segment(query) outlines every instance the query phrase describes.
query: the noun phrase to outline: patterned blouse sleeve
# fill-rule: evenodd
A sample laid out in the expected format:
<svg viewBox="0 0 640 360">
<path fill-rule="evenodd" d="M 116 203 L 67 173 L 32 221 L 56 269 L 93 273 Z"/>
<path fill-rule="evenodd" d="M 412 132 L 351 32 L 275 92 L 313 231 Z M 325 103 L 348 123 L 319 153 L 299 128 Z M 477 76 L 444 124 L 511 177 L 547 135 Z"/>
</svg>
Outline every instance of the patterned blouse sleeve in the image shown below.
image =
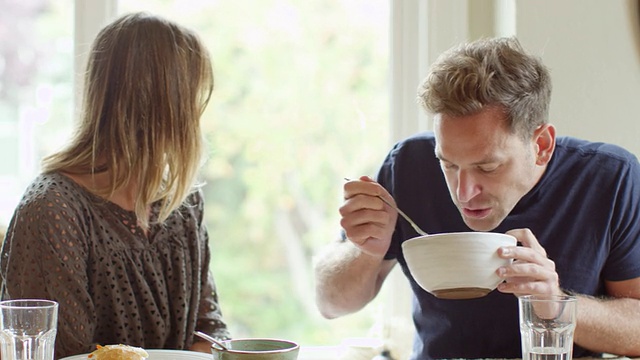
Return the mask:
<svg viewBox="0 0 640 360">
<path fill-rule="evenodd" d="M 87 246 L 81 224 L 82 220 L 80 213 L 74 209 L 73 201 L 67 199 L 59 192 L 27 195 L 14 214 L 2 250 L 0 265 L 2 280 L 1 299 L 30 298 L 42 298 L 54 300 L 59 303 L 59 320 L 56 341 L 56 354 L 82 353 L 93 350 L 92 337 L 93 331 L 93 305 L 89 293 L 86 269 L 87 261 Z"/>
<path fill-rule="evenodd" d="M 196 329 L 212 336 L 215 338 L 224 340 L 232 338 L 231 337 L 223 318 L 219 303 L 218 295 L 213 275 L 210 269 L 210 261 L 211 257 L 208 233 L 203 218 L 204 206 L 201 192 L 200 191 L 198 204 L 199 210 L 198 227 L 199 237 L 203 242 L 202 246 L 204 247 L 201 274 L 201 287 L 200 302 L 198 312 L 198 320 L 196 325 Z"/>
</svg>

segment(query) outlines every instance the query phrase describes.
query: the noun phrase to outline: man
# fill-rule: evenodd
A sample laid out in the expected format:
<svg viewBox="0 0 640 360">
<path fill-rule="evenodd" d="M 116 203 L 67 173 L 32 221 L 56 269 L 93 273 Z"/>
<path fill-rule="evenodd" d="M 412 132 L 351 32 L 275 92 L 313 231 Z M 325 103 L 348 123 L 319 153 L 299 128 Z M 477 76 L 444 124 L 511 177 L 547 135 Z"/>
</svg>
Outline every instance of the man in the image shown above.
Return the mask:
<svg viewBox="0 0 640 360">
<path fill-rule="evenodd" d="M 414 291 L 414 322 L 417 331 L 412 359 L 449 358 L 519 358 L 521 354 L 516 296 L 528 294 L 574 294 L 578 296 L 578 318 L 575 333 L 574 358 L 604 352 L 630 356 L 640 356 L 640 166 L 635 156 L 617 146 L 556 136 L 555 127 L 547 122 L 551 85 L 549 72 L 540 60 L 526 53 L 515 38 L 482 39 L 453 48 L 442 55 L 432 67 L 419 92 L 420 103 L 434 115 L 434 132 L 416 135 L 399 143 L 390 151 L 377 176 L 377 182 L 365 176 L 344 185 L 344 203 L 340 209 L 344 238 L 327 248 L 316 262 L 317 304 L 324 317 L 332 318 L 358 311 L 374 298 L 394 265 L 399 262 Z M 500 248 L 497 255 L 515 262 L 496 271 L 505 281 L 486 297 L 469 300 L 445 300 L 436 298 L 419 287 L 408 271 L 401 247 L 402 242 L 418 234 L 377 196 L 393 201 L 428 233 L 479 231 L 507 232 L 518 239 L 520 246 Z"/>
</svg>

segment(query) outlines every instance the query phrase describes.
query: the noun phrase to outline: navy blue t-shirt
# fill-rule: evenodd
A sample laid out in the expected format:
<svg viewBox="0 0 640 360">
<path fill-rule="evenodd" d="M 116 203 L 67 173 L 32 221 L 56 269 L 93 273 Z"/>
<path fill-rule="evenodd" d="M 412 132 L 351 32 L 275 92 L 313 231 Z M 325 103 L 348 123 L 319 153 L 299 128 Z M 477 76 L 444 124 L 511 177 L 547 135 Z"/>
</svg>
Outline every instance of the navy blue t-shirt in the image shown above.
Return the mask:
<svg viewBox="0 0 640 360">
<path fill-rule="evenodd" d="M 521 199 L 504 221 L 493 231 L 502 233 L 515 228 L 530 228 L 555 264 L 562 289 L 594 296 L 606 295 L 603 280 L 618 281 L 640 277 L 640 165 L 634 155 L 615 145 L 589 142 L 567 137 L 559 137 L 556 141 L 556 149 L 545 173 L 535 187 Z M 413 314 L 417 331 L 412 359 L 459 358 L 519 358 L 521 354 L 517 298 L 513 295 L 494 291 L 485 297 L 468 300 L 440 300 L 425 291 L 411 278 L 402 251 L 401 242 L 418 235 L 407 223 L 399 218 L 386 259 L 398 260 L 414 291 Z M 378 174 L 378 180 L 394 197 L 398 206 L 428 233 L 470 231 L 452 201 L 438 160 L 435 156 L 435 139 L 432 133 L 422 133 L 400 142 L 390 151 Z M 589 352 L 576 346 L 573 357 L 590 356 Z"/>
</svg>

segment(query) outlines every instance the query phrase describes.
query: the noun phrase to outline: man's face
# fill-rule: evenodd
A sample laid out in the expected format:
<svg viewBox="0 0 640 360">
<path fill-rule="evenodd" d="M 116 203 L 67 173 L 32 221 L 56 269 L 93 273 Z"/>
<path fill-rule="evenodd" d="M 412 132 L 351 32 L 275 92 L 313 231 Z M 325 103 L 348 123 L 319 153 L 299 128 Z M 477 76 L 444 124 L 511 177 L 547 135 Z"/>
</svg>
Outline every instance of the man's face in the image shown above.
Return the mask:
<svg viewBox="0 0 640 360">
<path fill-rule="evenodd" d="M 478 231 L 488 231 L 497 227 L 506 217 L 522 197 L 532 189 L 542 175 L 547 161 L 542 164 L 538 159 L 539 147 L 536 141 L 537 134 L 525 142 L 520 135 L 510 132 L 505 116 L 499 108 L 489 107 L 475 115 L 455 117 L 444 115 L 436 115 L 434 126 L 436 141 L 436 155 L 440 160 L 442 170 L 445 176 L 452 200 L 458 208 L 466 224 L 472 229 Z"/>
</svg>

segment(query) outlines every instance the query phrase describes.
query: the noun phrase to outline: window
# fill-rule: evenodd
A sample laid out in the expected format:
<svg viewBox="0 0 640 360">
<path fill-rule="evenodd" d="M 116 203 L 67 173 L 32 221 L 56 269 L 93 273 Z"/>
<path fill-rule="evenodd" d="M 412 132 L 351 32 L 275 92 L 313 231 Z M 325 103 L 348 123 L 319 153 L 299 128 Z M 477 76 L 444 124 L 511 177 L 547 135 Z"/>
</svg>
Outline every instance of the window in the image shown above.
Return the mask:
<svg viewBox="0 0 640 360">
<path fill-rule="evenodd" d="M 39 170 L 39 158 L 55 149 L 68 136 L 73 109 L 73 0 L 54 1 L 48 0 L 26 1 L 0 1 L 0 100 L 0 155 L 2 159 L 0 169 L 0 228 L 6 227 L 13 212 L 26 186 Z"/>
<path fill-rule="evenodd" d="M 204 171 L 207 221 L 212 251 L 212 269 L 218 285 L 224 314 L 235 337 L 278 337 L 294 339 L 305 344 L 327 344 L 355 334 L 365 335 L 374 322 L 376 307 L 356 315 L 330 322 L 320 317 L 314 303 L 312 256 L 316 250 L 337 237 L 342 178 L 374 173 L 388 146 L 388 33 L 389 5 L 387 0 L 317 1 L 274 0 L 228 1 L 120 1 L 118 8 L 119 13 L 142 10 L 163 15 L 194 28 L 208 45 L 213 60 L 216 85 L 211 105 L 202 122 L 208 136 L 210 155 Z"/>
<path fill-rule="evenodd" d="M 314 305 L 312 254 L 338 236 L 338 214 L 343 178 L 374 173 L 389 146 L 388 68 L 389 64 L 389 0 L 356 0 L 345 2 L 326 0 L 300 2 L 292 0 L 214 1 L 177 1 L 149 0 L 121 2 L 112 7 L 119 13 L 142 10 L 162 15 L 194 28 L 208 45 L 214 64 L 216 90 L 202 123 L 208 138 L 210 153 L 204 172 L 207 222 L 211 240 L 213 272 L 219 287 L 224 314 L 235 336 L 289 337 L 305 344 L 331 344 L 345 337 L 366 335 L 381 311 L 377 304 L 356 315 L 332 321 L 321 319 Z M 76 16 L 78 34 L 73 34 L 73 15 L 68 4 L 42 0 L 39 7 L 14 4 L 6 16 L 14 21 L 21 37 L 2 44 L 4 64 L 2 108 L 2 153 L 13 154 L 0 174 L 10 191 L 3 191 L 1 224 L 6 225 L 25 187 L 39 171 L 39 159 L 64 143 L 73 122 L 74 39 L 86 39 L 75 47 L 86 49 L 96 33 L 89 34 L 87 19 L 111 7 L 77 1 L 78 9 L 91 13 Z M 31 23 L 37 31 L 16 25 Z M 105 16 L 105 22 L 117 16 Z"/>
</svg>

